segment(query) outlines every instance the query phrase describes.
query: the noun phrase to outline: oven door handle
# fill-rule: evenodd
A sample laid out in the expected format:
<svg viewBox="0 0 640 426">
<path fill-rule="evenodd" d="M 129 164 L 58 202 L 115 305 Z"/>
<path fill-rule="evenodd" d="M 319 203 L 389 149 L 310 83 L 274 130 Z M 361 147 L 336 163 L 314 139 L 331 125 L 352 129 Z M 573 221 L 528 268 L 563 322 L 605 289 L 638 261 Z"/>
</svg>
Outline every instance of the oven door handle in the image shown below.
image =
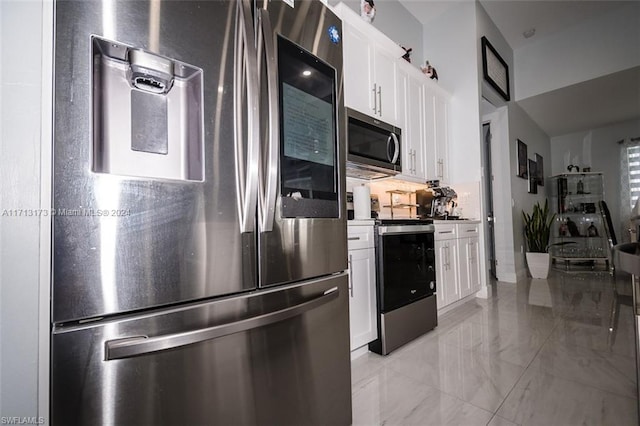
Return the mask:
<svg viewBox="0 0 640 426">
<path fill-rule="evenodd" d="M 390 225 L 386 226 L 378 226 L 378 235 L 390 235 L 413 234 L 434 234 L 435 230 L 432 225 L 409 225 L 405 226 L 399 225 Z"/>
</svg>

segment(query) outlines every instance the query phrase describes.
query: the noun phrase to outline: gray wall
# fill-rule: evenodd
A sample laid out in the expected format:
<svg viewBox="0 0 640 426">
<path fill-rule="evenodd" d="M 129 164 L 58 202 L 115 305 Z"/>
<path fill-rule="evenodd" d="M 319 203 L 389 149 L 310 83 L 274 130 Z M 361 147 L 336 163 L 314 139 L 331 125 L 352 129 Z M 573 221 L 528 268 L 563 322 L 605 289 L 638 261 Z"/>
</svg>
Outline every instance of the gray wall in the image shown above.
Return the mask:
<svg viewBox="0 0 640 426">
<path fill-rule="evenodd" d="M 41 205 L 41 145 L 43 1 L 12 1 L 2 0 L 0 4 L 0 110 L 0 346 L 0 416 L 39 416 L 39 382 L 42 378 L 41 358 L 42 338 L 48 338 L 46 333 L 47 315 L 41 316 L 41 301 L 46 305 L 48 300 L 41 300 L 40 274 L 40 219 L 34 216 L 7 216 L 9 210 L 30 209 L 37 212 Z M 42 383 L 41 389 L 47 390 L 47 383 Z"/>
<path fill-rule="evenodd" d="M 398 0 L 376 0 L 374 2 L 376 9 L 376 16 L 372 24 L 376 28 L 381 31 L 398 44 L 407 48 L 412 48 L 412 64 L 419 66 L 425 62 L 423 43 L 423 26 Z M 342 2 L 360 14 L 360 0 L 347 0 Z M 330 5 L 335 5 L 341 1 L 330 0 Z"/>
<path fill-rule="evenodd" d="M 546 178 L 544 187 L 538 187 L 538 194 L 528 194 L 528 180 L 516 177 L 517 151 L 517 138 L 527 144 L 528 159 L 535 159 L 536 152 L 542 156 L 546 166 L 545 176 L 549 176 L 548 170 L 551 157 L 551 148 L 549 136 L 541 130 L 533 120 L 514 102 L 509 102 L 508 107 L 509 121 L 509 143 L 511 178 L 511 187 L 513 227 L 515 269 L 518 278 L 526 277 L 525 253 L 524 227 L 522 216 L 522 211 L 531 212 L 533 206 L 537 201 L 543 205 L 549 191 L 549 183 Z"/>
</svg>

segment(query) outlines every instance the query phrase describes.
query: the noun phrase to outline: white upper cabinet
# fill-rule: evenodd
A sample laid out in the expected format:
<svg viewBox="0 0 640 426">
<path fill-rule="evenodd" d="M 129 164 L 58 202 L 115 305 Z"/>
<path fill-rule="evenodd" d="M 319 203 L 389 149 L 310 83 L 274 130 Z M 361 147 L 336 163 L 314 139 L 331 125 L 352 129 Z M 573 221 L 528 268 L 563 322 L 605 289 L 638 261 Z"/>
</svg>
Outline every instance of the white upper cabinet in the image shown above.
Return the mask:
<svg viewBox="0 0 640 426">
<path fill-rule="evenodd" d="M 449 95 L 437 86 L 431 84 L 426 86 L 424 94 L 425 98 L 426 121 L 427 169 L 428 178 L 440 180 L 443 183 L 449 183 L 449 163 L 448 159 L 449 131 Z"/>
<path fill-rule="evenodd" d="M 398 115 L 402 132 L 402 146 L 403 158 L 401 179 L 412 181 L 423 182 L 427 181 L 426 158 L 426 137 L 425 130 L 426 119 L 424 104 L 424 85 L 426 79 L 422 73 L 408 63 L 401 61 L 398 65 L 398 75 L 396 89 L 396 102 Z"/>
<path fill-rule="evenodd" d="M 345 105 L 349 107 L 393 125 L 399 126 L 395 95 L 397 74 L 397 66 L 398 60 L 404 53 L 403 49 L 388 38 L 376 28 L 365 22 L 352 10 L 347 6 L 341 3 L 336 6 L 335 11 L 343 20 L 343 44 Z"/>
</svg>

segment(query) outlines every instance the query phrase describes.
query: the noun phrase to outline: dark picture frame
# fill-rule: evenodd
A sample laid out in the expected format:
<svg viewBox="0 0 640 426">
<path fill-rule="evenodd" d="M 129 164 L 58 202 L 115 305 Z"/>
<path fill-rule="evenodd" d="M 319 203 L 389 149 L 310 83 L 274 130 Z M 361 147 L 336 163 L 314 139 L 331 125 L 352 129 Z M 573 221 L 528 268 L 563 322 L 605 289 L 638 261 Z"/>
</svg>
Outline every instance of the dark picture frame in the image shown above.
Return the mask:
<svg viewBox="0 0 640 426">
<path fill-rule="evenodd" d="M 544 172 L 543 157 L 540 155 L 536 153 L 535 155 L 537 184 L 539 186 L 544 186 Z"/>
<path fill-rule="evenodd" d="M 528 179 L 528 165 L 527 161 L 528 157 L 527 152 L 527 145 L 522 141 L 518 139 L 517 142 L 517 163 L 516 168 L 517 166 L 516 172 L 517 176 L 524 179 Z"/>
<path fill-rule="evenodd" d="M 537 184 L 538 180 L 537 171 L 537 165 L 535 161 L 531 159 L 528 159 L 528 170 L 529 174 L 528 183 L 529 181 L 528 192 L 531 194 L 537 194 Z"/>
<path fill-rule="evenodd" d="M 481 39 L 482 49 L 482 55 L 483 77 L 502 97 L 506 101 L 510 101 L 509 69 L 507 64 L 484 35 Z"/>
</svg>

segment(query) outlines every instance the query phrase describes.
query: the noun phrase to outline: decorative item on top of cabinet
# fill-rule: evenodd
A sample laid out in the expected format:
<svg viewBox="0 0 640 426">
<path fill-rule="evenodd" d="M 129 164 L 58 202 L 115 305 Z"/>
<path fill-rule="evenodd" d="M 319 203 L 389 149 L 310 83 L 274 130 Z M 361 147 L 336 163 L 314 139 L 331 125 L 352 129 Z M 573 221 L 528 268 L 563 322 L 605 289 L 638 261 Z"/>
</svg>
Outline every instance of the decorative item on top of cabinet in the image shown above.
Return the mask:
<svg viewBox="0 0 640 426">
<path fill-rule="evenodd" d="M 423 73 L 424 74 L 431 79 L 438 80 L 438 75 L 436 69 L 430 65 L 429 61 L 427 60 L 424 67 L 420 67 Z"/>
<path fill-rule="evenodd" d="M 412 48 L 405 48 L 404 46 L 400 46 L 405 50 L 405 54 L 402 57 L 403 60 L 404 58 L 407 62 L 411 63 L 411 58 Z"/>
<path fill-rule="evenodd" d="M 373 0 L 361 0 L 361 17 L 364 21 L 369 23 L 373 22 L 375 17 L 376 11 L 375 5 Z"/>
</svg>

